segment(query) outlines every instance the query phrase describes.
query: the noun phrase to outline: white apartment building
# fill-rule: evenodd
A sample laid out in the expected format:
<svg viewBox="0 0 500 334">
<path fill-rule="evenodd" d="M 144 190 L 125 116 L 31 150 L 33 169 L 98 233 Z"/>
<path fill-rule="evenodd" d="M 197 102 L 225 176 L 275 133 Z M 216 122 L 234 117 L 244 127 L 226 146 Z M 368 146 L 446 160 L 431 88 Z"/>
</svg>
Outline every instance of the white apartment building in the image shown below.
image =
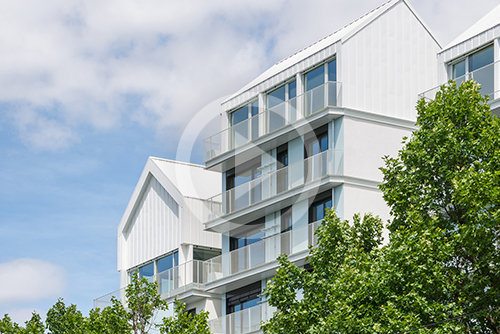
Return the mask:
<svg viewBox="0 0 500 334">
<path fill-rule="evenodd" d="M 437 56 L 438 76 L 438 84 L 443 84 L 450 80 L 454 80 L 458 84 L 464 81 L 472 78 L 481 85 L 481 93 L 490 97 L 489 103 L 493 114 L 500 116 L 500 21 L 500 5 L 499 5 L 460 35 L 448 45 L 438 52 Z M 430 99 L 434 98 L 435 94 L 439 89 L 439 85 L 420 94 L 420 96 Z"/>
<path fill-rule="evenodd" d="M 205 167 L 154 158 L 149 159 L 118 228 L 118 269 L 121 274 L 121 290 L 94 300 L 97 307 L 106 306 L 111 295 L 120 297 L 134 270 L 138 269 L 141 275 L 158 280 L 161 295 L 170 301 L 176 296 L 187 303 L 187 310 L 194 312 L 204 309 L 210 312 L 211 332 L 224 334 L 259 333 L 261 321 L 267 320 L 275 310 L 268 306 L 262 291 L 277 269 L 277 256 L 284 253 L 299 266 L 305 266 L 309 245 L 315 245 L 314 232 L 324 216 L 325 209 L 334 207 L 341 218 L 350 219 L 356 213 L 372 212 L 387 221 L 390 213 L 377 186 L 382 180 L 382 155 L 396 155 L 401 146 L 401 139 L 413 132 L 416 115 L 415 106 L 419 96 L 433 98 L 437 86 L 449 80 L 473 77 L 483 84 L 483 92 L 493 96 L 492 107 L 499 111 L 500 77 L 498 73 L 500 25 L 500 6 L 443 50 L 426 25 L 406 0 L 390 0 L 347 26 L 277 63 L 223 102 L 221 131 L 204 140 Z"/>
</svg>

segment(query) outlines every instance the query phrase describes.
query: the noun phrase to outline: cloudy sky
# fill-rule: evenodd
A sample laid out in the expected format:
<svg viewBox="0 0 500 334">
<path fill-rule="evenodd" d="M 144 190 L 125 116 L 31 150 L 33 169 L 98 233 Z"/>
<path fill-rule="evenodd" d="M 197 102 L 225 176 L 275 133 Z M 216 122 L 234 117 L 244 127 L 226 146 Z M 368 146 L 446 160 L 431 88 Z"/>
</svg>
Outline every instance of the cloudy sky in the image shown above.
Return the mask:
<svg viewBox="0 0 500 334">
<path fill-rule="evenodd" d="M 60 296 L 87 314 L 94 298 L 117 289 L 120 281 L 116 270 L 116 229 L 148 156 L 154 156 L 202 163 L 200 139 L 215 131 L 212 122 L 198 123 L 185 133 L 186 124 L 201 110 L 214 109 L 221 98 L 235 91 L 279 60 L 312 43 L 380 5 L 385 0 L 239 0 L 158 1 L 106 0 L 0 0 L 0 318 L 7 312 L 18 322 L 24 322 L 34 309 L 44 315 Z M 444 46 L 496 5 L 497 0 L 408 0 Z M 193 150 L 177 150 L 181 137 L 198 143 Z"/>
</svg>

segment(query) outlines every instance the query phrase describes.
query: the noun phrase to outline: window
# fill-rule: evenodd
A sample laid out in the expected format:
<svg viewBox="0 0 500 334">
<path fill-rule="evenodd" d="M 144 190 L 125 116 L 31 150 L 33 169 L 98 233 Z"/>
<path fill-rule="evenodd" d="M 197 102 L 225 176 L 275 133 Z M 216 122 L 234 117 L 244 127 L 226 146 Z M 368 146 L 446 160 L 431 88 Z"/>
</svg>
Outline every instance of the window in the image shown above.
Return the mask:
<svg viewBox="0 0 500 334">
<path fill-rule="evenodd" d="M 261 292 L 261 282 L 259 281 L 254 283 L 233 291 L 227 292 L 226 297 L 226 313 L 229 314 L 253 307 L 258 305 L 261 300 L 260 296 Z"/>
<path fill-rule="evenodd" d="M 265 262 L 265 257 L 264 248 L 260 245 L 250 246 L 261 241 L 264 236 L 265 218 L 263 217 L 231 231 L 230 236 L 230 262 L 231 274 L 237 273 L 263 263 Z"/>
<path fill-rule="evenodd" d="M 227 171 L 226 176 L 226 195 L 225 204 L 226 204 L 225 213 L 232 212 L 250 205 L 261 200 L 261 157 L 256 158 L 251 160 Z"/>
<path fill-rule="evenodd" d="M 462 82 L 471 78 L 481 85 L 481 91 L 483 95 L 488 95 L 494 92 L 494 70 L 493 66 L 494 58 L 494 50 L 492 45 L 485 48 L 465 57 L 458 62 L 452 65 L 452 77 L 459 86 Z"/>
<path fill-rule="evenodd" d="M 257 138 L 259 135 L 259 117 L 257 116 L 259 112 L 258 101 L 255 101 L 235 111 L 230 114 L 230 121 L 232 133 L 231 134 L 232 138 L 231 142 L 234 148 L 242 145 L 252 140 Z"/>
<path fill-rule="evenodd" d="M 336 106 L 337 102 L 336 100 L 337 92 L 336 82 L 337 78 L 336 59 L 335 59 L 305 74 L 305 107 L 306 116 L 322 109 L 328 105 L 332 106 Z M 329 84 L 325 85 L 326 81 Z M 327 101 L 325 98 L 327 96 Z"/>
<path fill-rule="evenodd" d="M 284 85 L 270 93 L 267 96 L 268 124 L 268 131 L 271 132 L 280 128 L 296 120 L 297 119 L 296 112 L 296 81 L 293 81 Z"/>
<path fill-rule="evenodd" d="M 219 249 L 207 248 L 195 245 L 194 244 L 193 251 L 193 283 L 204 283 L 203 278 L 203 270 L 204 266 L 203 262 L 213 258 L 221 255 L 221 250 Z"/>
<path fill-rule="evenodd" d="M 264 236 L 264 232 L 262 230 L 265 226 L 265 221 L 264 217 L 261 218 L 240 227 L 232 231 L 230 235 L 230 251 L 245 247 L 256 242 L 261 241 Z"/>
<path fill-rule="evenodd" d="M 146 277 L 144 278 L 149 278 L 154 276 L 155 272 L 154 267 L 154 263 L 150 263 L 148 264 L 143 266 L 139 268 L 139 278 Z"/>
<path fill-rule="evenodd" d="M 290 255 L 292 248 L 292 234 L 287 232 L 291 231 L 293 227 L 292 212 L 292 207 L 288 207 L 281 210 L 281 254 L 285 254 Z"/>
<path fill-rule="evenodd" d="M 176 286 L 177 282 L 178 260 L 178 251 L 176 250 L 169 254 L 151 262 L 141 266 L 138 268 L 139 274 L 139 278 L 145 277 L 151 280 L 155 278 L 156 274 L 160 290 L 160 293 L 164 293 L 172 289 Z M 133 269 L 130 273 L 131 273 L 137 269 Z"/>
<path fill-rule="evenodd" d="M 332 208 L 332 199 L 331 190 L 319 194 L 315 197 L 310 206 L 309 211 L 309 223 L 312 223 L 323 220 L 325 216 L 326 210 Z"/>
<path fill-rule="evenodd" d="M 326 175 L 328 170 L 328 153 L 327 151 L 329 147 L 328 130 L 327 125 L 317 128 L 315 131 L 305 136 L 304 155 L 305 159 L 304 173 L 306 181 L 312 181 Z"/>
<path fill-rule="evenodd" d="M 277 194 L 289 189 L 288 188 L 288 168 L 286 168 L 288 165 L 288 144 L 284 144 L 277 148 L 277 154 L 276 158 L 277 162 L 277 173 L 276 171 L 277 179 Z"/>
</svg>

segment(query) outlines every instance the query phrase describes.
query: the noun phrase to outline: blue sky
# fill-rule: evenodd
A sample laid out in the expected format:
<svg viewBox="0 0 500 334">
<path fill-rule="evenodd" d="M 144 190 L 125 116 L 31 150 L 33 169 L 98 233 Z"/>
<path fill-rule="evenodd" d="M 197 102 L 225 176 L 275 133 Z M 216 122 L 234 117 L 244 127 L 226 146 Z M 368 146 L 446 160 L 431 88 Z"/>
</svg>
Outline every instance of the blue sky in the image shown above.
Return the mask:
<svg viewBox="0 0 500 334">
<path fill-rule="evenodd" d="M 380 5 L 385 0 L 316 0 L 306 1 L 293 0 L 189 1 L 71 0 L 25 1 L 3 0 L 0 5 L 0 317 L 7 312 L 18 322 L 25 322 L 33 310 L 43 314 L 61 297 L 87 314 L 95 298 L 117 289 L 120 281 L 116 270 L 116 237 L 118 224 L 148 156 L 153 156 L 202 163 L 200 139 L 216 132 L 215 122 L 196 123 L 185 129 L 191 120 L 217 106 L 217 101 L 240 88 L 274 63 L 325 36 Z M 473 3 L 463 0 L 409 0 L 443 46 L 498 4 L 496 0 L 478 0 Z M 197 142 L 193 149 L 179 148 L 180 138 Z"/>
</svg>

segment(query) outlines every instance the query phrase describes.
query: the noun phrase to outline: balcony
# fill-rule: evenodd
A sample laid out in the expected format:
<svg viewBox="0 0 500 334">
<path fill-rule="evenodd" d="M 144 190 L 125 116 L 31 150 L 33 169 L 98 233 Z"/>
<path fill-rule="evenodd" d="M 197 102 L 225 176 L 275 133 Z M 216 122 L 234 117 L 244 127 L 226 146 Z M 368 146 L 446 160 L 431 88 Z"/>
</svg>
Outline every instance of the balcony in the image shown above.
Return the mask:
<svg viewBox="0 0 500 334">
<path fill-rule="evenodd" d="M 497 61 L 476 70 L 472 72 L 467 73 L 464 75 L 455 79 L 456 84 L 459 85 L 464 81 L 471 79 L 473 79 L 481 85 L 481 93 L 484 95 L 488 95 L 490 99 L 488 104 L 492 104 L 497 101 L 500 97 L 500 79 L 498 74 L 500 70 L 500 61 Z M 427 100 L 434 100 L 436 93 L 440 90 L 440 86 L 437 86 L 426 91 L 418 95 L 420 98 L 424 98 Z M 495 73 L 497 74 L 495 77 Z"/>
<path fill-rule="evenodd" d="M 215 319 L 209 321 L 209 326 L 211 333 L 218 334 L 243 334 L 256 332 L 260 330 L 261 323 L 269 320 L 272 316 L 276 309 L 268 305 L 268 303 L 262 303 L 260 305 L 237 312 Z"/>
<path fill-rule="evenodd" d="M 203 269 L 204 263 L 203 261 L 193 260 L 159 273 L 148 278 L 151 281 L 158 281 L 158 291 L 163 299 L 167 299 L 188 291 L 194 289 L 203 290 L 206 279 Z M 111 298 L 114 297 L 123 302 L 126 301 L 125 292 L 125 288 L 123 288 L 98 298 L 94 299 L 94 308 L 103 308 L 111 305 Z"/>
<path fill-rule="evenodd" d="M 244 148 L 248 143 L 253 142 L 269 134 L 274 133 L 290 125 L 296 124 L 312 116 L 329 107 L 337 107 L 341 105 L 341 83 L 330 81 L 307 92 L 264 111 L 231 127 L 227 128 L 212 136 L 204 140 L 204 159 L 205 163 L 218 157 L 226 153 L 239 148 Z"/>
<path fill-rule="evenodd" d="M 317 246 L 317 239 L 315 232 L 322 221 L 318 221 L 283 233 L 278 233 L 268 237 L 260 241 L 211 259 L 204 262 L 204 266 L 206 282 L 206 288 L 209 289 L 213 287 L 207 285 L 213 282 L 236 275 L 240 273 L 249 271 L 271 263 L 275 264 L 265 270 L 275 270 L 277 266 L 277 262 L 276 258 L 281 254 L 287 254 L 291 259 L 296 255 L 301 254 L 306 255 L 309 245 Z"/>
<path fill-rule="evenodd" d="M 224 192 L 206 200 L 204 204 L 203 222 L 208 224 L 224 218 L 228 218 L 229 215 L 258 204 L 265 204 L 264 202 L 280 197 L 292 196 L 295 193 L 291 191 L 308 185 L 312 185 L 316 182 L 328 176 L 339 176 L 343 175 L 343 151 L 339 150 L 328 150 L 280 169 L 262 175 L 256 179 Z"/>
</svg>

